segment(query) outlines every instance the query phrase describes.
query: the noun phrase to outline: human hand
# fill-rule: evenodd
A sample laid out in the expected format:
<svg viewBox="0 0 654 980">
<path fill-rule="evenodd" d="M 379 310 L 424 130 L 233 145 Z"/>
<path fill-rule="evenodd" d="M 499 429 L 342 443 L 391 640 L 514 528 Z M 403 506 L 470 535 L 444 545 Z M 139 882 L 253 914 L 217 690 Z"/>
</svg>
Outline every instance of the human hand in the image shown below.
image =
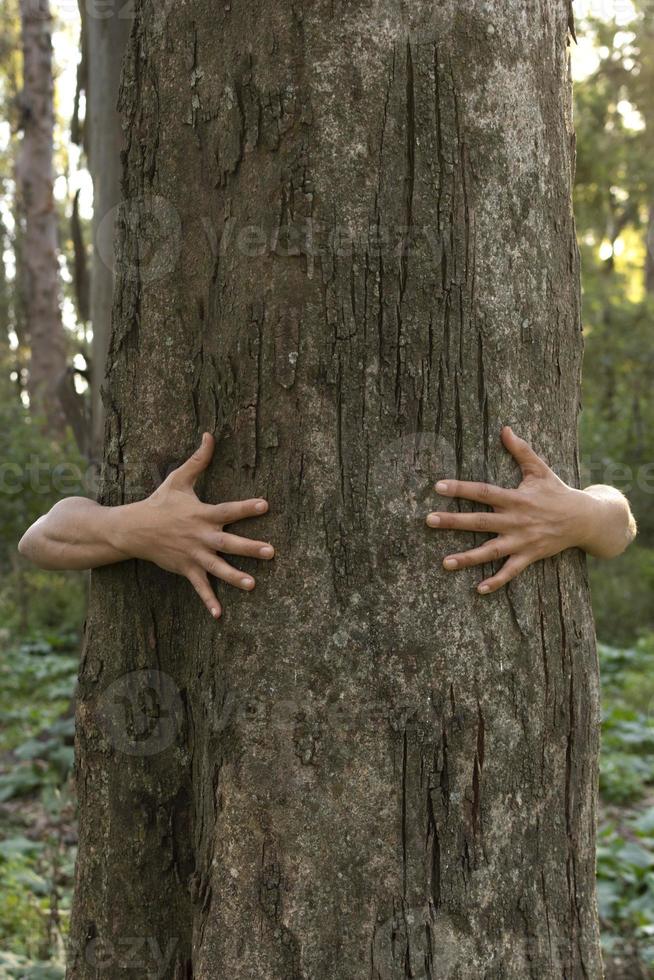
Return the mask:
<svg viewBox="0 0 654 980">
<path fill-rule="evenodd" d="M 274 555 L 274 548 L 267 542 L 251 540 L 225 531 L 225 527 L 243 519 L 260 516 L 268 511 L 268 503 L 262 499 L 210 504 L 201 502 L 194 491 L 195 483 L 212 459 L 215 443 L 212 436 L 205 432 L 201 445 L 186 462 L 172 472 L 155 492 L 147 499 L 122 508 L 120 527 L 114 539 L 116 547 L 129 556 L 151 561 L 164 569 L 184 576 L 189 580 L 213 616 L 217 619 L 221 613 L 221 606 L 208 579 L 209 574 L 248 592 L 255 587 L 255 579 L 232 566 L 216 553 L 271 559 Z"/>
<path fill-rule="evenodd" d="M 484 594 L 493 592 L 505 585 L 535 561 L 549 557 L 571 547 L 584 547 L 593 536 L 598 515 L 595 500 L 583 491 L 574 489 L 565 484 L 534 451 L 526 441 L 516 436 L 506 425 L 501 431 L 502 443 L 521 467 L 523 478 L 517 489 L 507 489 L 488 484 L 447 479 L 439 482 L 435 489 L 444 496 L 460 497 L 493 507 L 493 511 L 476 513 L 435 512 L 428 515 L 426 521 L 429 527 L 483 532 L 497 535 L 476 548 L 447 556 L 442 563 L 445 570 L 456 570 L 507 559 L 498 572 L 477 585 L 477 591 Z"/>
</svg>

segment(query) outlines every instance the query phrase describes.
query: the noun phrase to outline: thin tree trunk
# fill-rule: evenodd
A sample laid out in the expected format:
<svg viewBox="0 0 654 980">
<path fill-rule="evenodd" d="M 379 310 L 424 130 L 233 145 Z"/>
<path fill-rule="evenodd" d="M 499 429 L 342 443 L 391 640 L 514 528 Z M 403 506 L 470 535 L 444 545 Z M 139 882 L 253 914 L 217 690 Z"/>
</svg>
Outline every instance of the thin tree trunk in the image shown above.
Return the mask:
<svg viewBox="0 0 654 980">
<path fill-rule="evenodd" d="M 23 53 L 23 88 L 20 98 L 23 135 L 16 171 L 21 215 L 24 222 L 23 256 L 25 283 L 25 310 L 30 349 L 28 388 L 33 409 L 42 415 L 48 428 L 55 432 L 63 431 L 66 419 L 56 390 L 66 372 L 66 346 L 60 306 L 57 248 L 57 221 L 53 191 L 54 88 L 52 69 L 51 19 L 48 0 L 20 0 Z"/>
<path fill-rule="evenodd" d="M 7 279 L 5 262 L 0 260 L 0 362 L 3 372 L 7 372 L 10 362 L 10 355 L 9 332 L 13 330 L 12 317 L 14 303 L 11 288 Z M 9 244 L 10 239 L 1 214 L 0 216 L 0 249 L 3 255 Z"/>
<path fill-rule="evenodd" d="M 649 210 L 646 243 L 645 287 L 648 294 L 654 294 L 654 204 L 652 204 Z"/>
<path fill-rule="evenodd" d="M 515 485 L 520 478 L 497 438 L 505 422 L 529 439 L 565 479 L 578 481 L 576 432 L 581 358 L 578 257 L 571 203 L 574 158 L 567 45 L 569 5 L 565 0 L 347 3 L 227 5 L 192 0 L 166 8 L 139 3 L 121 97 L 127 122 L 126 189 L 130 199 L 120 226 L 119 275 L 110 355 L 105 501 L 114 504 L 144 494 L 210 430 L 218 436 L 217 458 L 200 490 L 210 501 L 265 495 L 271 515 L 237 529 L 276 543 L 273 566 L 235 560 L 259 579 L 252 595 L 217 586 L 226 608 L 222 622 L 211 621 L 186 581 L 136 561 L 94 572 L 79 692 L 77 743 L 81 825 L 69 977 L 122 977 L 129 963 L 157 976 L 252 980 L 362 980 L 601 977 L 594 879 L 598 738 L 598 665 L 583 555 L 575 550 L 531 567 L 505 590 L 484 599 L 474 591 L 482 570 L 444 574 L 442 555 L 474 544 L 472 536 L 427 531 L 423 516 L 438 503 L 432 484 L 443 475 Z"/>
<path fill-rule="evenodd" d="M 120 201 L 122 126 L 117 107 L 122 59 L 132 22 L 131 7 L 122 0 L 113 0 L 102 5 L 101 11 L 83 4 L 84 51 L 87 59 L 85 76 L 86 108 L 84 140 L 94 185 L 93 240 L 93 260 L 91 280 L 91 320 L 93 331 L 91 381 L 92 450 L 94 458 L 100 458 L 103 444 L 104 418 L 102 394 L 111 321 L 114 278 L 114 234 L 115 214 Z"/>
</svg>

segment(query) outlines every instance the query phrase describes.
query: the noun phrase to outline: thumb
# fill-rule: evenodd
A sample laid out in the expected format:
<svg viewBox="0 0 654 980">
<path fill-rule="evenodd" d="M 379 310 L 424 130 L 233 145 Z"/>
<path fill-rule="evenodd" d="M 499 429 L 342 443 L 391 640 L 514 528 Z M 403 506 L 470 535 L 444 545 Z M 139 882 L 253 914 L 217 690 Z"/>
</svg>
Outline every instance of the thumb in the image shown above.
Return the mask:
<svg viewBox="0 0 654 980">
<path fill-rule="evenodd" d="M 532 448 L 527 441 L 517 436 L 509 426 L 504 426 L 501 431 L 501 436 L 504 446 L 511 454 L 520 467 L 524 476 L 533 475 L 543 476 L 550 468 Z"/>
<path fill-rule="evenodd" d="M 206 432 L 202 436 L 201 444 L 187 460 L 171 474 L 176 484 L 181 484 L 193 487 L 200 476 L 207 468 L 210 463 L 214 453 L 215 443 L 213 436 Z"/>
</svg>

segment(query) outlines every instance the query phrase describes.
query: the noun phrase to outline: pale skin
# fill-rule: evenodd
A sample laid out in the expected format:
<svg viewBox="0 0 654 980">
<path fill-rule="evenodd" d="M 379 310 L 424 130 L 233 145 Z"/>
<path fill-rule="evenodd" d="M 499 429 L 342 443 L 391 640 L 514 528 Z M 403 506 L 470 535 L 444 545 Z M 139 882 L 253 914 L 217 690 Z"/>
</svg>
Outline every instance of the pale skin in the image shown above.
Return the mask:
<svg viewBox="0 0 654 980">
<path fill-rule="evenodd" d="M 19 543 L 19 552 L 43 569 L 53 570 L 88 569 L 135 558 L 146 560 L 188 579 L 214 618 L 221 616 L 222 608 L 209 581 L 209 574 L 241 590 L 250 591 L 255 587 L 255 579 L 233 567 L 222 555 L 238 555 L 270 560 L 274 555 L 274 549 L 268 542 L 249 539 L 226 531 L 226 527 L 244 519 L 264 515 L 268 510 L 268 502 L 261 498 L 215 504 L 201 503 L 194 490 L 196 482 L 211 462 L 215 444 L 212 436 L 205 432 L 201 445 L 185 463 L 171 473 L 156 491 L 143 501 L 115 507 L 104 507 L 86 498 L 73 497 L 62 500 L 29 528 Z"/>
<path fill-rule="evenodd" d="M 597 484 L 579 491 L 565 484 L 535 452 L 527 442 L 514 434 L 507 425 L 501 431 L 502 443 L 522 469 L 522 481 L 516 489 L 507 489 L 490 484 L 444 479 L 436 484 L 436 491 L 446 497 L 460 497 L 493 508 L 492 512 L 461 513 L 436 510 L 426 518 L 428 527 L 481 532 L 496 535 L 478 547 L 444 557 L 443 566 L 449 572 L 505 559 L 497 573 L 480 581 L 476 587 L 479 593 L 488 594 L 498 590 L 536 561 L 553 556 L 569 548 L 579 548 L 596 557 L 611 558 L 621 554 L 635 537 L 636 525 L 627 500 L 617 488 Z"/>
<path fill-rule="evenodd" d="M 270 561 L 276 552 L 270 543 L 243 537 L 224 529 L 241 520 L 262 515 L 268 511 L 268 502 L 261 498 L 215 504 L 201 503 L 193 487 L 213 458 L 215 439 L 205 432 L 201 446 L 145 500 L 117 507 L 105 507 L 84 497 L 70 497 L 59 502 L 25 532 L 18 546 L 20 553 L 40 567 L 49 570 L 88 569 L 135 558 L 148 561 L 188 579 L 213 617 L 218 618 L 223 610 L 208 579 L 211 575 L 239 589 L 250 591 L 256 586 L 254 578 L 236 569 L 222 556 L 246 556 Z M 481 594 L 496 591 L 534 562 L 575 546 L 599 557 L 612 557 L 623 552 L 635 535 L 635 523 L 626 498 L 615 488 L 598 484 L 579 491 L 563 483 L 529 445 L 505 426 L 500 434 L 504 445 L 521 467 L 523 478 L 517 489 L 446 479 L 436 485 L 443 496 L 464 498 L 494 508 L 480 513 L 434 512 L 427 516 L 428 527 L 490 533 L 496 536 L 471 550 L 447 556 L 442 563 L 445 569 L 454 570 L 506 559 L 499 572 L 476 585 Z"/>
</svg>

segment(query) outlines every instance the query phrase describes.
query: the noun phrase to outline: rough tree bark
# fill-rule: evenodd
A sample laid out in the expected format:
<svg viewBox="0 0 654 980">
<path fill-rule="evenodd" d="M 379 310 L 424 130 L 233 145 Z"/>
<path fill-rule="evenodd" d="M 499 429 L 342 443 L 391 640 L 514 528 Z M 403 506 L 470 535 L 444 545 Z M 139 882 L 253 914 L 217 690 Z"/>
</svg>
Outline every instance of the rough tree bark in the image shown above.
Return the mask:
<svg viewBox="0 0 654 980">
<path fill-rule="evenodd" d="M 267 495 L 271 515 L 239 529 L 272 540 L 279 551 L 271 568 L 241 561 L 259 580 L 253 595 L 223 590 L 225 619 L 212 623 L 188 584 L 147 564 L 130 563 L 94 572 L 79 690 L 77 746 L 81 827 L 69 977 L 121 976 L 129 966 L 158 976 L 258 980 L 393 980 L 404 978 L 599 978 L 601 972 L 594 884 L 594 836 L 599 718 L 597 658 L 583 555 L 574 550 L 532 567 L 505 590 L 485 599 L 473 590 L 481 571 L 443 574 L 441 555 L 474 543 L 469 536 L 430 533 L 423 524 L 437 478 L 447 475 L 517 484 L 519 476 L 499 444 L 499 426 L 511 422 L 570 482 L 578 481 L 576 433 L 581 355 L 578 258 L 571 204 L 574 157 L 567 47 L 569 12 L 567 0 L 413 3 L 324 0 L 246 5 L 190 0 L 167 8 L 139 2 L 122 89 L 128 139 L 114 327 L 110 350 L 105 502 L 115 504 L 146 492 L 210 430 L 218 437 L 217 457 L 200 490 L 210 500 Z"/>
<path fill-rule="evenodd" d="M 20 0 L 23 53 L 23 87 L 20 97 L 21 119 L 23 136 L 16 168 L 17 188 L 20 201 L 20 214 L 24 224 L 23 251 L 25 290 L 25 318 L 30 347 L 28 386 L 31 402 L 45 417 L 49 428 L 60 432 L 65 426 L 65 418 L 57 390 L 66 373 L 66 345 L 60 307 L 57 249 L 57 221 L 53 192 L 54 88 L 52 68 L 51 18 L 48 0 Z"/>
</svg>

